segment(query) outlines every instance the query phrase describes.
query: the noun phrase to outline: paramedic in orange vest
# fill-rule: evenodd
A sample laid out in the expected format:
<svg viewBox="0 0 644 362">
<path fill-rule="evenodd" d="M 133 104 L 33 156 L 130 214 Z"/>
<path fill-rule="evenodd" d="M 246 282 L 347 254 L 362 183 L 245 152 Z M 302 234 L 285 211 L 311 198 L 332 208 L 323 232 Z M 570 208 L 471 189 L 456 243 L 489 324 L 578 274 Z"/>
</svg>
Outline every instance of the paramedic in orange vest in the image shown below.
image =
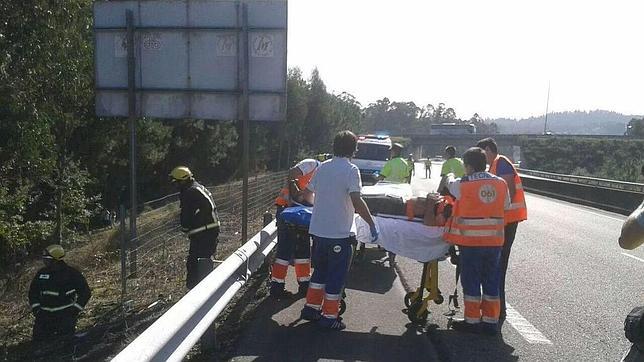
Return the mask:
<svg viewBox="0 0 644 362">
<path fill-rule="evenodd" d="M 450 192 L 456 199 L 452 215 L 445 228 L 443 238 L 450 243 L 459 246 L 464 305 L 464 320 L 452 322 L 452 328 L 458 331 L 493 335 L 498 333 L 498 328 L 500 309 L 499 286 L 499 264 L 504 238 L 504 214 L 510 203 L 507 186 L 503 179 L 485 171 L 486 159 L 484 151 L 476 146 L 467 150 L 463 156 L 466 175 L 457 180 L 452 173 L 447 175 L 447 186 Z"/>
<path fill-rule="evenodd" d="M 486 138 L 477 142 L 477 146 L 485 150 L 487 162 L 489 165 L 489 172 L 504 179 L 507 183 L 511 199 L 510 209 L 505 213 L 505 238 L 501 255 L 500 274 L 501 319 L 505 320 L 506 315 L 505 286 L 506 275 L 510 253 L 515 237 L 518 223 L 527 219 L 527 211 L 524 192 L 521 180 L 511 161 L 505 156 L 498 154 L 498 148 L 494 139 L 490 138 Z"/>
<path fill-rule="evenodd" d="M 308 288 L 311 273 L 310 254 L 310 236 L 298 237 L 295 230 L 288 227 L 280 216 L 284 208 L 291 206 L 295 203 L 309 205 L 313 204 L 313 194 L 305 191 L 310 181 L 321 162 L 326 160 L 331 155 L 322 154 L 313 159 L 304 159 L 289 170 L 287 186 L 282 189 L 275 201 L 276 207 L 276 219 L 278 231 L 278 239 L 276 257 L 272 266 L 270 295 L 278 299 L 285 295 L 285 280 L 291 259 L 293 259 L 298 286 L 298 294 L 304 296 Z"/>
</svg>

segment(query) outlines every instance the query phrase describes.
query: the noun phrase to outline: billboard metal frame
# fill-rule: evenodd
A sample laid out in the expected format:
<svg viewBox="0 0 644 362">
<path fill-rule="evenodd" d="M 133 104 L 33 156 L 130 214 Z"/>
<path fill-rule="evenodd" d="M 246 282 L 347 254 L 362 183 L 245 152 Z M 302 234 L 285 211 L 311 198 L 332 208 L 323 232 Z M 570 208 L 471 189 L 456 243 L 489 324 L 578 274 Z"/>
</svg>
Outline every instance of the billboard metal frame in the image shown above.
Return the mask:
<svg viewBox="0 0 644 362">
<path fill-rule="evenodd" d="M 99 86 L 98 51 L 94 51 L 94 57 L 97 101 L 100 92 L 127 92 L 127 115 L 130 131 L 130 197 L 131 201 L 130 222 L 130 248 L 136 251 L 137 237 L 136 218 L 137 214 L 136 147 L 136 118 L 144 115 L 141 106 L 137 107 L 137 102 L 141 102 L 145 94 L 178 93 L 188 96 L 188 114 L 180 118 L 197 119 L 235 120 L 241 123 L 243 148 L 242 163 L 243 185 L 242 216 L 242 242 L 246 240 L 248 235 L 248 180 L 249 158 L 249 124 L 250 120 L 262 121 L 251 114 L 251 96 L 274 95 L 280 97 L 276 119 L 270 121 L 284 120 L 286 116 L 287 64 L 287 29 L 286 22 L 288 18 L 287 0 L 272 0 L 264 1 L 242 0 L 228 1 L 212 0 L 235 5 L 236 12 L 235 26 L 147 26 L 135 25 L 133 9 L 124 9 L 125 21 L 124 26 L 97 26 L 94 18 L 94 34 L 110 32 L 125 32 L 127 64 L 127 87 Z M 187 88 L 159 87 L 143 87 L 140 47 L 138 58 L 136 46 L 137 34 L 155 30 L 173 32 L 191 33 L 201 31 L 228 31 L 236 33 L 237 58 L 236 87 L 232 89 L 204 88 L 191 88 L 190 68 L 189 64 L 190 54 L 188 50 Z M 251 51 L 249 45 L 249 36 L 250 32 L 283 32 L 283 76 L 280 90 L 267 90 L 249 89 Z M 214 118 L 210 117 L 193 117 L 192 94 L 217 94 L 237 97 L 237 117 Z M 284 26 L 249 26 L 248 3 L 283 3 L 284 11 Z M 147 0 L 116 0 L 108 1 L 102 0 L 94 3 L 94 14 L 98 3 L 131 3 L 136 4 L 140 24 L 141 10 L 141 3 Z M 132 271 L 136 274 L 136 254 L 134 251 L 130 260 Z M 206 2 L 208 0 L 184 0 L 188 9 L 191 3 Z M 94 48 L 97 49 L 97 36 L 94 36 Z M 139 68 L 139 78 L 137 87 L 137 64 Z M 175 118 L 173 117 L 156 117 L 160 118 Z"/>
</svg>

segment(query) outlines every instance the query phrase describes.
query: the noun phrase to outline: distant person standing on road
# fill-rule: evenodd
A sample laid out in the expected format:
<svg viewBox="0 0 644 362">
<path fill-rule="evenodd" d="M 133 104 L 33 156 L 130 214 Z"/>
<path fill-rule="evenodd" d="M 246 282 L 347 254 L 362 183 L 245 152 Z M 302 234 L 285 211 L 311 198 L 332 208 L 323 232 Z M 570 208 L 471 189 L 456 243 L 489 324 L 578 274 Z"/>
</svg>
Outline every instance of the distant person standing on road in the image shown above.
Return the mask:
<svg viewBox="0 0 644 362">
<path fill-rule="evenodd" d="M 380 172 L 379 180 L 396 183 L 407 183 L 412 170 L 413 164 L 410 165 L 409 161 L 400 156 L 404 147 L 398 143 L 392 144 L 390 160 L 385 164 Z"/>
<path fill-rule="evenodd" d="M 61 245 L 53 244 L 43 250 L 42 259 L 45 266 L 37 272 L 29 288 L 29 300 L 35 319 L 32 338 L 34 342 L 53 342 L 58 337 L 71 337 L 74 333 L 79 314 L 84 308 L 91 296 L 91 291 L 84 276 L 76 269 L 66 264 L 63 260 L 65 252 Z"/>
<path fill-rule="evenodd" d="M 409 154 L 407 160 L 409 164 L 410 168 L 410 173 L 408 177 L 408 182 L 411 183 L 411 180 L 412 178 L 415 174 L 415 162 L 413 156 L 413 154 Z"/>
<path fill-rule="evenodd" d="M 506 314 L 505 285 L 506 276 L 511 249 L 515 238 L 518 223 L 527 219 L 527 210 L 524 192 L 521 179 L 511 161 L 505 156 L 498 154 L 498 148 L 494 139 L 490 138 L 486 138 L 479 141 L 476 145 L 485 151 L 487 162 L 490 165 L 489 172 L 502 178 L 506 181 L 511 199 L 510 209 L 505 212 L 505 239 L 501 255 L 500 276 L 501 320 L 505 320 Z"/>
<path fill-rule="evenodd" d="M 190 245 L 186 263 L 187 272 L 186 283 L 187 288 L 191 289 L 198 284 L 203 276 L 199 275 L 199 259 L 207 259 L 211 260 L 216 251 L 220 226 L 217 210 L 213 197 L 209 190 L 197 182 L 189 168 L 184 166 L 178 166 L 172 170 L 169 176 L 179 190 L 180 206 L 181 210 L 180 217 L 181 230 L 186 233 L 190 241 Z"/>
<path fill-rule="evenodd" d="M 309 191 L 315 193 L 315 201 L 309 229 L 314 241 L 312 257 L 315 266 L 306 297 L 306 303 L 301 312 L 301 319 L 318 322 L 321 327 L 339 331 L 346 327 L 339 317 L 339 308 L 352 254 L 355 237 L 351 234 L 354 221 L 354 212 L 359 214 L 370 226 L 373 241 L 377 240 L 378 233 L 368 207 L 361 196 L 362 184 L 358 167 L 350 162 L 357 148 L 357 138 L 351 131 L 341 131 L 335 136 L 333 146 L 334 155 L 332 159 L 321 164 L 307 187 Z"/>
<path fill-rule="evenodd" d="M 425 169 L 425 174 L 427 179 L 430 179 L 431 177 L 431 167 L 432 163 L 431 158 L 428 157 L 425 161 L 424 163 Z"/>
</svg>

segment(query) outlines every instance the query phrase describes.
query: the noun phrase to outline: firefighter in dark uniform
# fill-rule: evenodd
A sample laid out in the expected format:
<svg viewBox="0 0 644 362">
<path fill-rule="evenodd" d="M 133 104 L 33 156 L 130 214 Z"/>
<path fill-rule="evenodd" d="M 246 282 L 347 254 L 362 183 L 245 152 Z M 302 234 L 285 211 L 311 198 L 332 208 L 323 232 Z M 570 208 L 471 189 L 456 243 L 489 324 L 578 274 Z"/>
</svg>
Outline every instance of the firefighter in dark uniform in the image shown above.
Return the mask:
<svg viewBox="0 0 644 362">
<path fill-rule="evenodd" d="M 39 270 L 31 283 L 28 296 L 35 319 L 32 338 L 34 342 L 48 342 L 60 337 L 71 337 L 74 333 L 79 314 L 84 308 L 91 296 L 91 291 L 83 275 L 76 269 L 66 264 L 62 259 L 66 255 L 61 245 L 50 245 L 43 252 L 43 260 L 45 267 Z"/>
<path fill-rule="evenodd" d="M 180 205 L 181 209 L 180 220 L 182 231 L 186 232 L 190 242 L 189 251 L 186 264 L 187 270 L 186 285 L 189 290 L 195 287 L 201 279 L 198 270 L 198 259 L 211 259 L 216 251 L 220 226 L 219 220 L 215 203 L 210 191 L 196 181 L 191 171 L 186 166 L 178 166 L 170 174 L 172 182 L 176 184 L 180 193 Z"/>
</svg>

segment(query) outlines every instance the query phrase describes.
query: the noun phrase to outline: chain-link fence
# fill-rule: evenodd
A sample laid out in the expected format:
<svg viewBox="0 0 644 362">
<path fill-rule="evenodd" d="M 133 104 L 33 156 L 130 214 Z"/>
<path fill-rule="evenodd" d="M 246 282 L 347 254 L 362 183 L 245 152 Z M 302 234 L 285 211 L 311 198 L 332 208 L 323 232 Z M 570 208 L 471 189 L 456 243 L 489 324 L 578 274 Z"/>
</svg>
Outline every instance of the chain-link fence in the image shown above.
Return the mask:
<svg viewBox="0 0 644 362">
<path fill-rule="evenodd" d="M 180 230 L 178 193 L 144 203 L 144 210 L 138 217 L 138 236 L 134 243 L 124 240 L 129 237 L 128 222 L 127 218 L 114 229 L 104 231 L 77 250 L 71 250 L 67 258 L 69 263 L 78 267 L 86 277 L 92 290 L 92 297 L 80 319 L 77 330 L 85 332 L 83 338 L 77 343 L 75 357 L 96 359 L 114 352 L 113 348 L 125 338 L 137 335 L 146 326 L 185 294 L 185 261 L 189 244 L 188 238 Z M 221 224 L 216 260 L 223 260 L 241 245 L 242 217 L 242 181 L 235 181 L 209 188 L 216 202 Z M 25 293 L 25 306 L 11 309 L 11 313 L 16 313 L 13 325 L 9 319 L 0 321 L 0 328 L 7 332 L 0 335 L 5 360 L 24 359 L 32 352 L 28 343 L 33 322 L 26 300 L 26 289 L 37 267 L 35 265 L 30 276 L 18 282 L 27 286 L 20 291 Z M 249 237 L 261 230 L 264 212 L 271 211 L 278 189 L 284 185 L 288 173 L 284 171 L 249 177 L 248 233 Z M 132 255 L 136 255 L 136 271 L 132 262 Z M 8 305 L 2 299 L 0 306 Z M 129 246 L 122 249 L 123 243 Z"/>
</svg>

